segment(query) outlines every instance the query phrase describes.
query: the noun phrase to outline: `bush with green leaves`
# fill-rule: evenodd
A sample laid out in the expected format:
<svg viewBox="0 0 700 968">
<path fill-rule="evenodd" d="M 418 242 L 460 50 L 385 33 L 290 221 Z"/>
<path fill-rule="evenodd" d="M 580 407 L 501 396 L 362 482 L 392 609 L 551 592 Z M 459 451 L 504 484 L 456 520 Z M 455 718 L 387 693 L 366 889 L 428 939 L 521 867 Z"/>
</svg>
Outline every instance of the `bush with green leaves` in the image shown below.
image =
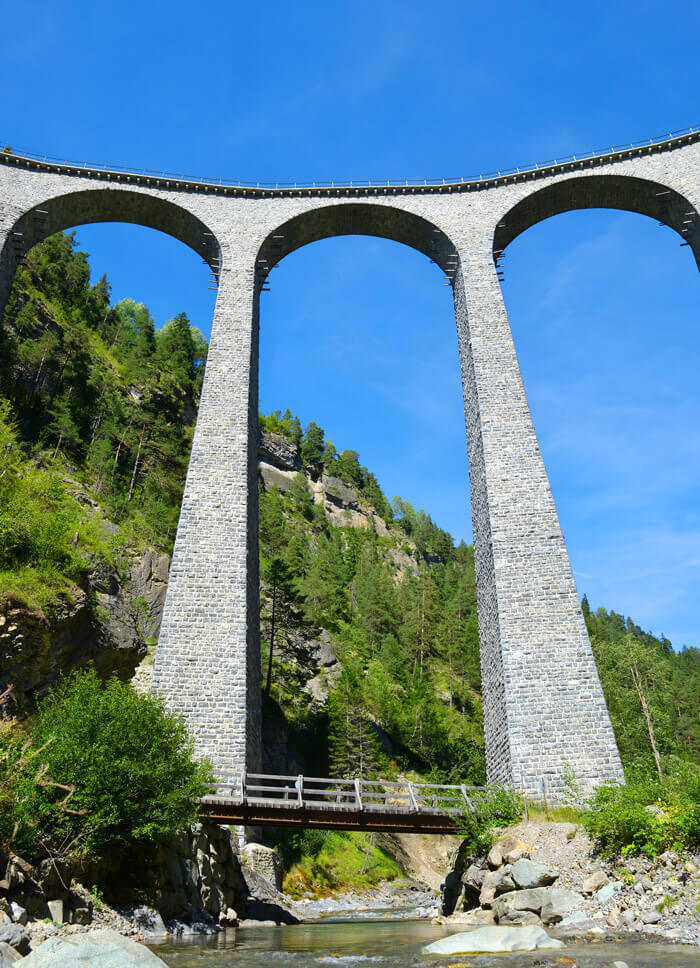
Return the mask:
<svg viewBox="0 0 700 968">
<path fill-rule="evenodd" d="M 196 802 L 212 779 L 210 764 L 193 760 L 193 744 L 181 718 L 166 711 L 160 699 L 139 693 L 114 677 L 103 684 L 93 670 L 76 672 L 42 704 L 30 728 L 32 746 L 26 749 L 16 739 L 8 740 L 0 789 L 10 792 L 11 816 L 0 831 L 6 841 L 16 826 L 16 846 L 36 856 L 45 845 L 98 859 L 109 847 L 145 845 L 166 841 L 197 818 Z M 15 781 L 17 792 L 12 794 L 12 767 L 24 759 L 23 782 Z"/>
<path fill-rule="evenodd" d="M 589 835 L 596 840 L 605 854 L 640 855 L 655 857 L 669 849 L 680 850 L 700 848 L 700 767 L 678 760 L 667 771 L 663 781 L 652 775 L 636 774 L 624 785 L 607 785 L 598 789 L 583 816 L 583 824 Z"/>
<path fill-rule="evenodd" d="M 472 796 L 473 809 L 465 812 L 458 822 L 457 833 L 466 842 L 465 849 L 469 856 L 479 856 L 487 854 L 496 839 L 500 827 L 506 826 L 519 820 L 522 812 L 522 799 L 514 790 L 493 783 Z"/>
</svg>

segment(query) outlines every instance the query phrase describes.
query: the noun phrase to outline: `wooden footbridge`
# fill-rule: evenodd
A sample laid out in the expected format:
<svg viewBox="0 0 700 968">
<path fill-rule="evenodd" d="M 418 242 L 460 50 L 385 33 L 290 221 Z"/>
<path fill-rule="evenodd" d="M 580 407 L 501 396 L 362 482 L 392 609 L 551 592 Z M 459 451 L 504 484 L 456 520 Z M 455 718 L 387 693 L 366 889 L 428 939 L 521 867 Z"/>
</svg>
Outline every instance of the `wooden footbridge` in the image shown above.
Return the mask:
<svg viewBox="0 0 700 968">
<path fill-rule="evenodd" d="M 475 810 L 489 792 L 484 788 L 456 785 L 420 784 L 407 781 L 392 782 L 383 780 L 343 779 L 245 774 L 234 783 L 212 785 L 212 792 L 199 801 L 200 818 L 235 825 L 420 833 L 454 833 L 461 816 Z"/>
</svg>

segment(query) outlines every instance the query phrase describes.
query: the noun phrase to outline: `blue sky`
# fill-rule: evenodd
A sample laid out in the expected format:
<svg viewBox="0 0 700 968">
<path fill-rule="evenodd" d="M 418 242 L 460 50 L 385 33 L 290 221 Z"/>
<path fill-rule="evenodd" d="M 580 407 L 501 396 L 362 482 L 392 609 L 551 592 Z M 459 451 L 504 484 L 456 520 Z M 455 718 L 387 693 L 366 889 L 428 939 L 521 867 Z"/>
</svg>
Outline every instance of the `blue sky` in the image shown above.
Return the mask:
<svg viewBox="0 0 700 968">
<path fill-rule="evenodd" d="M 0 113 L 0 141 L 58 157 L 216 177 L 261 181 L 459 177 L 656 135 L 696 123 L 699 72 L 692 54 L 700 23 L 697 5 L 689 3 L 508 3 L 497 5 L 392 3 L 239 5 L 214 1 L 200 9 L 181 3 L 61 4 L 29 1 L 3 10 L 0 63 L 5 95 Z M 674 234 L 637 215 L 582 211 L 537 225 L 513 243 L 507 253 L 504 292 L 534 418 L 581 594 L 683 644 L 700 645 L 700 414 L 697 268 Z M 278 268 L 262 304 L 261 402 L 265 409 L 287 406 L 321 423 L 338 448 L 356 448 L 391 497 L 399 492 L 459 537 L 470 538 L 466 452 L 451 295 L 439 272 L 423 256 L 393 243 L 361 238 L 327 240 L 292 254 Z M 160 325 L 182 308 L 207 333 L 214 307 L 205 266 L 182 245 L 149 230 L 113 225 L 81 228 L 77 237 L 92 255 L 96 273 L 108 271 L 115 297 L 131 296 L 148 304 Z"/>
</svg>

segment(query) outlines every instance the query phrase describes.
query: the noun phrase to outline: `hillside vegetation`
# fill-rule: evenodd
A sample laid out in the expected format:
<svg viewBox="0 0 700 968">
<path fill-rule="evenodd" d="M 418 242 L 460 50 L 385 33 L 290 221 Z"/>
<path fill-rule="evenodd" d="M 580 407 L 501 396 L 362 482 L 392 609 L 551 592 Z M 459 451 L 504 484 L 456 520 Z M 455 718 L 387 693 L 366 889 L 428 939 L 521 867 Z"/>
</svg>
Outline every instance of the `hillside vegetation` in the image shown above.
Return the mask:
<svg viewBox="0 0 700 968">
<path fill-rule="evenodd" d="M 298 755 L 316 764 L 329 748 L 326 767 L 338 775 L 407 772 L 436 779 L 481 782 L 485 779 L 473 552 L 399 497 L 390 501 L 354 451 L 337 451 L 316 423 L 303 428 L 297 417 L 280 411 L 261 418 L 261 430 L 286 442 L 297 468 L 282 488 L 260 478 L 261 640 L 266 716 L 285 723 Z M 52 603 L 78 585 L 96 561 L 117 562 L 123 549 L 143 542 L 168 551 L 173 543 L 208 344 L 182 313 L 157 332 L 146 307 L 127 299 L 112 305 L 107 279 L 91 283 L 89 263 L 70 235 L 58 234 L 33 249 L 18 270 L 0 333 L 0 615 L 7 602 L 23 601 L 50 614 Z M 655 769 L 650 728 L 662 763 L 671 758 L 697 762 L 700 749 L 700 653 L 694 648 L 676 654 L 668 641 L 644 632 L 630 619 L 602 609 L 592 612 L 584 599 L 584 611 L 625 767 Z M 342 491 L 339 481 L 351 496 L 332 511 L 326 495 Z M 335 655 L 332 664 L 322 662 L 319 642 Z"/>
</svg>

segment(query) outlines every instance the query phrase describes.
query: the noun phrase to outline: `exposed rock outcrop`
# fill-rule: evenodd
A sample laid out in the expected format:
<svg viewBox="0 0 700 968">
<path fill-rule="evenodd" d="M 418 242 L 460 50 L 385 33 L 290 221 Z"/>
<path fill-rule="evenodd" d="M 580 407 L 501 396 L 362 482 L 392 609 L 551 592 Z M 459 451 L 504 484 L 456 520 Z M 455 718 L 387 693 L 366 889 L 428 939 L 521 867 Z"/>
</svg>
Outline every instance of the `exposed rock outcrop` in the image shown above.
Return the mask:
<svg viewBox="0 0 700 968">
<path fill-rule="evenodd" d="M 13 684 L 14 712 L 31 711 L 39 698 L 53 687 L 61 676 L 91 661 L 101 675 L 117 674 L 122 679 L 129 679 L 147 651 L 147 641 L 158 635 L 167 585 L 169 557 L 150 548 L 126 556 L 120 571 L 101 563 L 88 576 L 83 589 L 77 587 L 60 597 L 48 609 L 30 608 L 7 595 L 0 603 L 0 687 Z"/>
</svg>

